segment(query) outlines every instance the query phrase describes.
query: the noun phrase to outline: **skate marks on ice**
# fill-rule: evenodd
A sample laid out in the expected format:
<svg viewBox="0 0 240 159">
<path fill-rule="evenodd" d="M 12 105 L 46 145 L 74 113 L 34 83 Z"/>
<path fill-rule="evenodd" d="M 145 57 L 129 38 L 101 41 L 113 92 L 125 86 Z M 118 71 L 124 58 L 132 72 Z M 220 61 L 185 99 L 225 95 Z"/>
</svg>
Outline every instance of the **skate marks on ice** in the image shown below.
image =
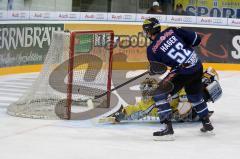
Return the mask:
<svg viewBox="0 0 240 159">
<path fill-rule="evenodd" d="M 0 109 L 4 109 L 7 108 L 8 105 L 18 100 L 31 86 L 34 81 L 37 77 L 38 73 L 28 73 L 28 74 L 10 75 L 8 75 L 0 77 Z"/>
</svg>

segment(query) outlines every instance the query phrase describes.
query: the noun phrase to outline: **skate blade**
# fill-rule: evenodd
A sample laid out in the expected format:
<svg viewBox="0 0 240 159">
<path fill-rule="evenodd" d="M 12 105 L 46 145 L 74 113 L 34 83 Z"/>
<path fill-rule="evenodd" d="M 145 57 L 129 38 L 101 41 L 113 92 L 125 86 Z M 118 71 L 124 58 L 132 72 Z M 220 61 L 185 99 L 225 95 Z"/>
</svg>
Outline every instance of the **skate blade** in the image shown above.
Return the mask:
<svg viewBox="0 0 240 159">
<path fill-rule="evenodd" d="M 164 136 L 152 136 L 155 138 L 152 140 L 157 141 L 174 141 L 175 140 L 175 136 L 173 135 L 166 135 Z"/>
<path fill-rule="evenodd" d="M 110 123 L 115 124 L 119 122 L 116 122 L 115 117 L 107 117 L 105 118 L 100 118 L 98 122 L 101 123 Z"/>
<path fill-rule="evenodd" d="M 200 136 L 215 136 L 216 135 L 214 131 L 205 131 L 207 132 L 200 131 Z"/>
</svg>

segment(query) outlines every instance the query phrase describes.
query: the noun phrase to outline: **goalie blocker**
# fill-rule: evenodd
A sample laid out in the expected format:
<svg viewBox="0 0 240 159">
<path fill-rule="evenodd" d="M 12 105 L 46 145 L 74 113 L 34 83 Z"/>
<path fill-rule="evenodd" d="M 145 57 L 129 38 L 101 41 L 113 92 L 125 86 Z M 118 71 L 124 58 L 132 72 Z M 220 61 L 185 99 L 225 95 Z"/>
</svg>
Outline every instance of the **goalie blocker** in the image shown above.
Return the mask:
<svg viewBox="0 0 240 159">
<path fill-rule="evenodd" d="M 204 95 L 205 101 L 210 101 L 214 103 L 216 101 L 222 96 L 222 89 L 219 83 L 219 78 L 217 73 L 213 68 L 209 67 L 204 73 L 202 80 L 202 82 L 204 86 L 205 90 L 204 88 Z"/>
</svg>

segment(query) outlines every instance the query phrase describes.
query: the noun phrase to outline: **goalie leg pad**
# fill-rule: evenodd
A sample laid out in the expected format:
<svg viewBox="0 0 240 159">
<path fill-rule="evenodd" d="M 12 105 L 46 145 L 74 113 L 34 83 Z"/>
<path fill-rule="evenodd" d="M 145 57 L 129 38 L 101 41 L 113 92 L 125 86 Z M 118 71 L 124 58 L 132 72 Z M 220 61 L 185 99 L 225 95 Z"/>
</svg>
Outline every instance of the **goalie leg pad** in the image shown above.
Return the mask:
<svg viewBox="0 0 240 159">
<path fill-rule="evenodd" d="M 189 115 L 187 114 L 191 111 L 192 107 L 192 104 L 188 102 L 179 102 L 177 109 L 180 116 L 184 116 Z"/>
<path fill-rule="evenodd" d="M 152 105 L 148 107 L 148 108 L 144 110 L 140 110 L 136 112 L 132 113 L 132 114 L 127 116 L 127 120 L 131 120 L 140 119 L 146 116 L 155 108 L 155 104 L 152 104 Z"/>
</svg>

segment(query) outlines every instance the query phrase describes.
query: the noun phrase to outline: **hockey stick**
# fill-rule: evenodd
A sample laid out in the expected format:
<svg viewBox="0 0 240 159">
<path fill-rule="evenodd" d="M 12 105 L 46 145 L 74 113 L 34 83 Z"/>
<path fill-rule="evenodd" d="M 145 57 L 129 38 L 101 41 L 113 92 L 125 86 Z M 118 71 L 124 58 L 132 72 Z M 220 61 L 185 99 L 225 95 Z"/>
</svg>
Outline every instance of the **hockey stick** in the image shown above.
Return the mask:
<svg viewBox="0 0 240 159">
<path fill-rule="evenodd" d="M 98 95 L 96 95 L 92 97 L 88 98 L 90 99 L 82 100 L 78 100 L 84 102 L 85 101 L 98 99 L 108 94 L 109 93 L 114 91 L 128 84 L 129 83 L 130 83 L 135 80 L 147 74 L 149 74 L 149 71 L 147 71 L 143 73 L 125 82 L 115 87 L 110 90 Z"/>
<path fill-rule="evenodd" d="M 93 99 L 97 99 L 102 97 L 113 91 L 114 91 L 128 84 L 145 75 L 150 73 L 149 69 L 148 71 L 145 72 L 125 82 L 115 87 L 109 91 L 107 91 L 99 95 L 95 95 L 93 98 Z M 157 74 L 162 74 L 166 72 L 167 70 L 167 66 L 165 64 L 157 62 L 152 62 L 151 60 L 150 65 L 150 69 L 153 69 L 154 73 Z"/>
<path fill-rule="evenodd" d="M 145 75 L 150 73 L 149 69 L 148 71 L 145 72 L 135 77 L 134 77 L 131 79 L 115 87 L 110 90 L 98 95 L 96 95 L 86 100 L 86 101 L 90 99 L 95 100 L 93 99 L 98 99 L 108 94 L 109 93 L 114 91 L 132 82 L 133 81 L 134 81 L 139 78 L 144 76 Z M 153 72 L 156 74 L 161 74 L 165 73 L 167 69 L 166 65 L 162 64 L 163 63 L 154 62 L 150 62 L 151 66 L 151 69 L 153 69 Z"/>
<path fill-rule="evenodd" d="M 93 99 L 97 99 L 102 97 L 106 95 L 108 92 L 112 92 L 128 84 L 128 83 L 132 83 L 130 82 L 134 81 L 139 78 L 147 74 L 149 74 L 149 71 L 147 71 L 143 73 L 125 82 L 113 88 L 109 91 L 107 91 L 99 95 L 95 95 Z"/>
</svg>

